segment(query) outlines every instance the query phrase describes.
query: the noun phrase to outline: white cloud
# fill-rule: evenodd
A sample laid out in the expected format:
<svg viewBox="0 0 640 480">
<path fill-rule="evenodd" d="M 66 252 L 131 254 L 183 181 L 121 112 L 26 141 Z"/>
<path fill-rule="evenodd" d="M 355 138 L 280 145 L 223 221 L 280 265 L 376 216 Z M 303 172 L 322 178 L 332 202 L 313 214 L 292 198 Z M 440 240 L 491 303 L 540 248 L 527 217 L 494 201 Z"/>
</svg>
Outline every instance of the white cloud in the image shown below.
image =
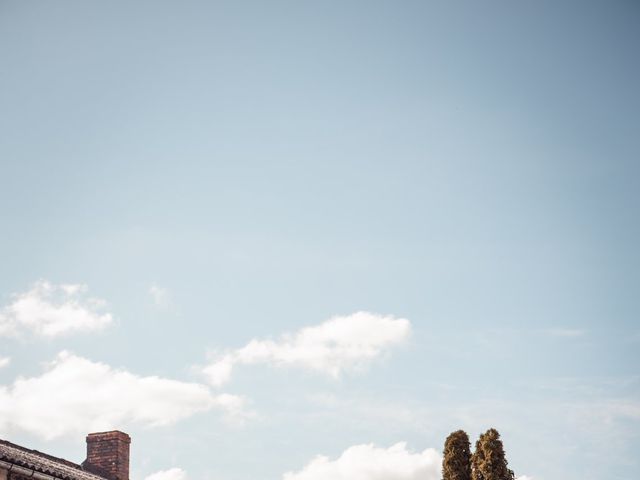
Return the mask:
<svg viewBox="0 0 640 480">
<path fill-rule="evenodd" d="M 169 306 L 170 300 L 169 291 L 165 288 L 161 287 L 157 285 L 152 285 L 149 289 L 149 293 L 151 296 L 156 307 L 163 309 L 165 309 Z"/>
<path fill-rule="evenodd" d="M 284 474 L 283 480 L 324 480 L 328 479 L 337 480 L 441 480 L 441 456 L 435 449 L 427 449 L 422 452 L 415 453 L 407 450 L 406 444 L 402 442 L 385 449 L 369 444 L 352 446 L 343 452 L 339 458 L 332 460 L 325 456 L 317 456 L 299 472 L 289 472 Z"/>
<path fill-rule="evenodd" d="M 187 480 L 187 475 L 185 471 L 179 468 L 171 468 L 171 469 L 159 471 L 149 475 L 144 480 Z"/>
<path fill-rule="evenodd" d="M 0 368 L 3 368 L 9 365 L 11 361 L 11 358 L 9 357 L 0 357 Z"/>
<path fill-rule="evenodd" d="M 92 331 L 99 330 L 112 323 L 113 319 L 111 313 L 101 313 L 106 304 L 103 300 L 86 296 L 87 289 L 86 285 L 72 284 L 55 285 L 45 281 L 38 281 L 26 292 L 12 295 L 12 302 L 0 310 L 0 336 L 18 335 L 26 330 L 38 335 L 49 337 L 53 337 L 77 331 Z"/>
<path fill-rule="evenodd" d="M 411 327 L 409 320 L 363 312 L 359 312 L 346 316 L 336 316 L 318 325 L 304 328 L 292 334 L 288 333 L 275 340 L 252 340 L 242 348 L 219 355 L 202 370 L 212 385 L 220 386 L 230 379 L 235 365 L 270 364 L 277 366 L 295 366 L 323 373 L 336 378 L 344 372 L 362 369 L 371 361 L 406 339 L 410 335 Z"/>
<path fill-rule="evenodd" d="M 55 359 L 47 365 L 42 375 L 30 378 L 18 377 L 11 386 L 0 387 L 0 433 L 15 430 L 30 432 L 46 439 L 51 439 L 68 434 L 75 434 L 119 428 L 131 423 L 152 427 L 169 425 L 194 414 L 214 408 L 219 408 L 229 415 L 231 421 L 242 421 L 245 415 L 243 399 L 229 394 L 213 395 L 205 385 L 184 382 L 153 376 L 143 377 L 62 351 Z"/>
</svg>

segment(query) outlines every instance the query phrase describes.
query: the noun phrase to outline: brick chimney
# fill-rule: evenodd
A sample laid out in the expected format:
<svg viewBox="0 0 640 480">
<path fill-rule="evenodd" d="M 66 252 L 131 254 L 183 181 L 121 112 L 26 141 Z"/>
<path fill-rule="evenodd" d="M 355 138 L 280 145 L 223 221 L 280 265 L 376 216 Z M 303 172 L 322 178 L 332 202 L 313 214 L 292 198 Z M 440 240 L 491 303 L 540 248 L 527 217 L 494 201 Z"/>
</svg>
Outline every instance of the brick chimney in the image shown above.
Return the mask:
<svg viewBox="0 0 640 480">
<path fill-rule="evenodd" d="M 131 439 L 128 434 L 118 431 L 108 431 L 110 432 L 91 433 L 86 437 L 87 449 L 87 457 L 81 466 L 91 472 L 105 477 L 110 480 L 129 480 L 129 456 Z"/>
</svg>

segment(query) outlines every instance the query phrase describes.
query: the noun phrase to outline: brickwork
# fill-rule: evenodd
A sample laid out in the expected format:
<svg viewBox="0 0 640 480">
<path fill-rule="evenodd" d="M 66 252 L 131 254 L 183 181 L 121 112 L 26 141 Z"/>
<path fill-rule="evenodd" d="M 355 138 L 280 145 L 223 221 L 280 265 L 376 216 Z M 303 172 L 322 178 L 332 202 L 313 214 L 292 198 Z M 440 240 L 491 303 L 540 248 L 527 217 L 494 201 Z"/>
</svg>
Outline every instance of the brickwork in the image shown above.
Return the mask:
<svg viewBox="0 0 640 480">
<path fill-rule="evenodd" d="M 129 480 L 129 467 L 130 437 L 125 433 L 118 431 L 111 431 L 109 432 L 93 433 L 86 436 L 87 446 L 87 458 L 83 464 L 84 468 L 97 474 L 105 477 L 111 480 Z"/>
</svg>

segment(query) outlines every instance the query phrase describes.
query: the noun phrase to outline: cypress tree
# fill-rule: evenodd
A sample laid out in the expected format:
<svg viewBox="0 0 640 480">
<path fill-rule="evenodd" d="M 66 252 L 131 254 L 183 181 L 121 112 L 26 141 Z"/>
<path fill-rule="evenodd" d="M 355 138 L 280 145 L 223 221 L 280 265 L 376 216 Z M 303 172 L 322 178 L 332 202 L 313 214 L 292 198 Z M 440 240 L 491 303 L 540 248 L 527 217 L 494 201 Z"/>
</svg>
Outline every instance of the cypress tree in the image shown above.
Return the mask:
<svg viewBox="0 0 640 480">
<path fill-rule="evenodd" d="M 482 447 L 483 442 L 485 434 L 481 434 L 475 445 L 475 450 L 472 456 L 472 480 L 485 480 L 482 471 L 481 466 L 484 462 L 484 453 Z"/>
<path fill-rule="evenodd" d="M 492 428 L 480 436 L 479 440 L 476 444 L 476 449 L 472 458 L 473 480 L 514 480 L 514 473 L 508 468 L 502 441 L 498 432 Z"/>
<path fill-rule="evenodd" d="M 459 430 L 452 433 L 446 438 L 444 446 L 443 465 L 443 480 L 471 480 L 471 459 L 470 444 L 468 436 L 463 430 Z"/>
</svg>

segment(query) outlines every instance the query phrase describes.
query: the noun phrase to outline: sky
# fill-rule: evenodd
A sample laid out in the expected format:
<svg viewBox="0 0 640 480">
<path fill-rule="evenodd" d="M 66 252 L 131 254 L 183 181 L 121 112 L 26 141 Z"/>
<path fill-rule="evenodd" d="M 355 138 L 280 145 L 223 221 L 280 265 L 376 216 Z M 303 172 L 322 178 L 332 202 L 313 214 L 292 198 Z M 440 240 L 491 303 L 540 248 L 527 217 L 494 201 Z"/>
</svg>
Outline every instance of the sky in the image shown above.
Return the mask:
<svg viewBox="0 0 640 480">
<path fill-rule="evenodd" d="M 79 462 L 84 459 L 86 433 L 116 428 L 132 435 L 131 480 L 438 480 L 444 438 L 455 429 L 467 430 L 472 443 L 489 427 L 500 430 L 510 467 L 522 480 L 623 480 L 637 478 L 640 434 L 640 93 L 640 4 L 633 1 L 195 1 L 0 0 L 0 438 Z"/>
</svg>

